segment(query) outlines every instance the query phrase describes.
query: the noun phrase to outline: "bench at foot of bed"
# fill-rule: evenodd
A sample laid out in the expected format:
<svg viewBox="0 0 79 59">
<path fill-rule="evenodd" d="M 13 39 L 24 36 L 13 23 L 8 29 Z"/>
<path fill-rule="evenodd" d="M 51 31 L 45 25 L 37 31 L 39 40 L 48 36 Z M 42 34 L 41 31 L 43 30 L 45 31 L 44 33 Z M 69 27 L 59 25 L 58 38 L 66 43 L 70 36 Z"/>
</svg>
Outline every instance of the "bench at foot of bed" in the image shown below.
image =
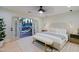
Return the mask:
<svg viewBox="0 0 79 59">
<path fill-rule="evenodd" d="M 51 53 L 52 52 L 54 48 L 53 47 L 52 48 L 53 44 L 50 45 L 42 42 L 38 40 L 35 39 L 32 41 L 33 45 L 35 41 L 36 42 L 43 44 L 41 45 L 44 45 L 44 51 L 46 52 L 50 52 L 48 51 L 49 49 Z"/>
</svg>

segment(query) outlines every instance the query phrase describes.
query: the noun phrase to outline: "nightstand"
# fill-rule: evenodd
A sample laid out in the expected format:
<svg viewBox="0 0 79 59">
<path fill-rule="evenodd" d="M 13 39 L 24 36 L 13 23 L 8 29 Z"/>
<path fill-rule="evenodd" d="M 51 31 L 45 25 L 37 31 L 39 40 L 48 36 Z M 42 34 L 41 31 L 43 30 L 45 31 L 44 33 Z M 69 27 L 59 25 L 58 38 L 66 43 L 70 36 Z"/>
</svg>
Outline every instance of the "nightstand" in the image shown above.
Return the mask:
<svg viewBox="0 0 79 59">
<path fill-rule="evenodd" d="M 72 38 L 79 39 L 79 34 L 70 34 L 70 38 Z"/>
<path fill-rule="evenodd" d="M 70 34 L 70 38 L 69 41 L 75 43 L 79 44 L 79 34 Z"/>
<path fill-rule="evenodd" d="M 48 30 L 42 30 L 42 32 L 46 32 Z"/>
</svg>

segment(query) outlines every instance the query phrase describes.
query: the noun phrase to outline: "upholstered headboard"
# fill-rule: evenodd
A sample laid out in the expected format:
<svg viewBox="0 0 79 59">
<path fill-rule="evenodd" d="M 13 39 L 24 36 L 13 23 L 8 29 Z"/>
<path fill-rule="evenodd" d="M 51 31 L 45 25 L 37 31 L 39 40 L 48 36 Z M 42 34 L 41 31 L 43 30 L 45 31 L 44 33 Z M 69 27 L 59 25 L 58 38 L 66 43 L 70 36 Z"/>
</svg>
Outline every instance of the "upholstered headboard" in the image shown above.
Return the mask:
<svg viewBox="0 0 79 59">
<path fill-rule="evenodd" d="M 68 24 L 64 23 L 54 23 L 50 24 L 51 29 L 52 27 L 55 28 L 61 28 L 66 29 L 68 26 Z"/>
<path fill-rule="evenodd" d="M 52 28 L 64 29 L 69 33 L 71 33 L 71 29 L 69 24 L 60 22 L 55 22 L 57 23 L 51 23 L 49 26 L 49 30 L 54 29 Z"/>
</svg>

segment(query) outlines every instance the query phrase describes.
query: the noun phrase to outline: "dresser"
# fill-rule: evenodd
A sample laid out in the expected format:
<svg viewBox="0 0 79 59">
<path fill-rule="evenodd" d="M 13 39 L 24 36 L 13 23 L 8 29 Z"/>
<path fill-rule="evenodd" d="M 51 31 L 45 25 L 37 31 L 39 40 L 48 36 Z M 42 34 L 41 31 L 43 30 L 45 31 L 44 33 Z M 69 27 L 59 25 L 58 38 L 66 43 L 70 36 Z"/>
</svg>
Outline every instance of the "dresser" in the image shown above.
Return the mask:
<svg viewBox="0 0 79 59">
<path fill-rule="evenodd" d="M 79 34 L 70 34 L 70 38 L 72 38 L 79 39 Z"/>
<path fill-rule="evenodd" d="M 42 30 L 42 32 L 46 32 L 48 30 Z"/>
</svg>

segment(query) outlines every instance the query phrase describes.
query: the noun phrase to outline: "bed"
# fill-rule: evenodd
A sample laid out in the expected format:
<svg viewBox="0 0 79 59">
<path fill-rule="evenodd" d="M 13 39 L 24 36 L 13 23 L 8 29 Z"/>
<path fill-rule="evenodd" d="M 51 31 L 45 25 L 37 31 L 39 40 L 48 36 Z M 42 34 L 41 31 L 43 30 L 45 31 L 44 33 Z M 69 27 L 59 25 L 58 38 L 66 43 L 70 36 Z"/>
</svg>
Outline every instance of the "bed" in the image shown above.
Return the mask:
<svg viewBox="0 0 79 59">
<path fill-rule="evenodd" d="M 60 51 L 64 46 L 67 42 L 68 40 L 68 36 L 67 29 L 63 28 L 54 28 L 56 27 L 52 28 L 48 31 L 46 32 L 36 33 L 33 37 L 34 41 L 33 39 L 33 42 L 36 40 L 40 41 L 46 44 L 45 45 L 46 48 L 46 45 L 50 45 L 50 46 L 55 48 Z"/>
</svg>

